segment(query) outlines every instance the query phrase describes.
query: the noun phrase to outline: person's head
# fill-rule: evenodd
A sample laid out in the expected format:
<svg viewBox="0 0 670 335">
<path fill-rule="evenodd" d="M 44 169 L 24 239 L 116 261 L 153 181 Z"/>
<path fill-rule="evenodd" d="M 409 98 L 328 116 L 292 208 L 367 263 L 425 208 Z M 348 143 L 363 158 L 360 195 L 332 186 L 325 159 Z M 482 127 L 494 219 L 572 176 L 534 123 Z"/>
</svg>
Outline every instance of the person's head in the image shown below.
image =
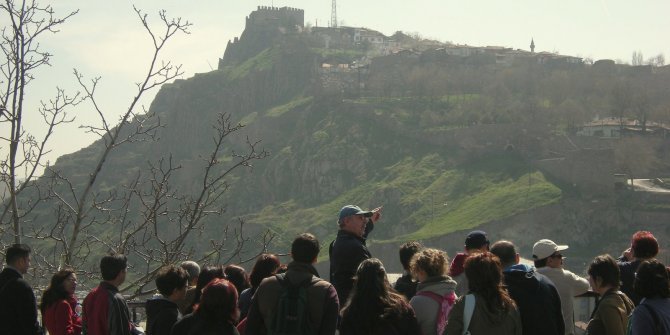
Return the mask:
<svg viewBox="0 0 670 335">
<path fill-rule="evenodd" d="M 156 286 L 160 294 L 172 301 L 182 300 L 185 295 L 188 281 L 188 273 L 181 267 L 169 265 L 160 269 L 155 280 Z"/>
<path fill-rule="evenodd" d="M 67 299 L 72 296 L 74 296 L 77 284 L 77 277 L 73 269 L 67 268 L 55 273 L 52 277 L 49 286 L 44 292 L 40 306 L 40 310 L 44 313 L 45 310 L 54 303 L 61 300 Z"/>
<path fill-rule="evenodd" d="M 413 276 L 421 282 L 425 281 L 427 278 L 446 275 L 449 263 L 447 253 L 441 250 L 429 248 L 421 250 L 414 255 L 410 262 L 410 269 Z"/>
<path fill-rule="evenodd" d="M 234 325 L 239 317 L 239 310 L 237 306 L 238 294 L 237 290 L 232 283 L 225 279 L 217 278 L 208 283 L 204 288 L 202 292 L 202 296 L 198 305 L 194 308 L 194 312 L 205 320 L 205 322 L 211 325 L 218 323 L 222 320 Z"/>
<path fill-rule="evenodd" d="M 196 262 L 188 260 L 181 263 L 180 266 L 182 268 L 187 272 L 189 277 L 188 281 L 190 286 L 194 286 L 197 285 L 198 275 L 199 277 L 200 271 L 200 267 Z"/>
<path fill-rule="evenodd" d="M 348 205 L 341 208 L 338 217 L 338 223 L 340 230 L 346 231 L 360 237 L 364 235 L 366 225 L 369 219 L 372 215 L 372 211 L 363 211 L 360 207 L 353 205 Z"/>
<path fill-rule="evenodd" d="M 636 294 L 644 298 L 670 298 L 670 281 L 667 267 L 656 259 L 642 261 L 637 270 L 634 281 L 633 287 Z"/>
<path fill-rule="evenodd" d="M 315 263 L 320 251 L 320 245 L 318 239 L 313 235 L 309 233 L 304 233 L 297 236 L 293 241 L 291 245 L 291 256 L 294 261 L 305 263 Z"/>
<path fill-rule="evenodd" d="M 119 286 L 125 281 L 127 269 L 127 259 L 125 255 L 121 254 L 111 254 L 103 257 L 100 262 L 100 267 L 102 278 L 105 281 L 109 282 L 115 286 Z"/>
<path fill-rule="evenodd" d="M 195 291 L 194 297 L 193 304 L 199 302 L 202 292 L 203 288 L 213 280 L 221 278 L 225 278 L 223 267 L 219 266 L 205 266 L 201 271 L 199 275 Z"/>
<path fill-rule="evenodd" d="M 631 241 L 631 251 L 633 252 L 633 256 L 637 259 L 647 259 L 655 257 L 658 254 L 659 248 L 658 242 L 651 232 L 647 231 L 638 231 L 632 236 Z"/>
<path fill-rule="evenodd" d="M 423 248 L 419 242 L 415 241 L 411 241 L 405 243 L 400 246 L 399 253 L 399 258 L 404 270 L 409 271 L 410 269 L 410 262 L 412 258 L 419 250 Z"/>
<path fill-rule="evenodd" d="M 497 256 L 489 252 L 484 252 L 469 256 L 466 260 L 464 266 L 470 292 L 479 294 L 485 300 L 488 305 L 490 310 L 508 310 L 516 305 L 509 295 L 503 284 L 503 277 L 501 264 Z"/>
<path fill-rule="evenodd" d="M 509 241 L 502 240 L 494 243 L 491 247 L 490 252 L 498 257 L 501 263 L 503 269 L 508 267 L 519 263 L 520 257 L 518 253 L 514 244 Z"/>
<path fill-rule="evenodd" d="M 485 232 L 480 230 L 476 230 L 469 233 L 466 238 L 465 243 L 465 250 L 469 253 L 467 254 L 478 252 L 488 251 L 490 243 Z"/>
<path fill-rule="evenodd" d="M 602 295 L 610 289 L 618 289 L 620 285 L 620 270 L 614 258 L 607 254 L 596 256 L 590 265 L 587 271 L 592 289 L 599 294 Z"/>
<path fill-rule="evenodd" d="M 552 241 L 548 239 L 543 239 L 536 242 L 533 247 L 533 255 L 532 255 L 536 268 L 548 267 L 553 268 L 559 268 L 563 266 L 563 256 L 560 252 L 569 248 L 567 245 L 558 245 Z"/>
<path fill-rule="evenodd" d="M 230 264 L 232 265 L 228 265 L 224 268 L 224 272 L 227 280 L 234 284 L 238 291 L 238 293 L 250 287 L 249 277 L 245 269 L 237 265 Z"/>
<path fill-rule="evenodd" d="M 7 265 L 11 266 L 16 269 L 22 274 L 26 274 L 30 266 L 31 261 L 30 257 L 31 249 L 28 245 L 22 244 L 14 244 L 7 248 L 5 254 L 5 260 Z"/>
<path fill-rule="evenodd" d="M 280 262 L 277 256 L 272 254 L 261 254 L 257 259 L 252 269 L 249 277 L 250 281 L 251 287 L 256 288 L 259 286 L 262 280 L 275 274 L 280 265 Z"/>
</svg>

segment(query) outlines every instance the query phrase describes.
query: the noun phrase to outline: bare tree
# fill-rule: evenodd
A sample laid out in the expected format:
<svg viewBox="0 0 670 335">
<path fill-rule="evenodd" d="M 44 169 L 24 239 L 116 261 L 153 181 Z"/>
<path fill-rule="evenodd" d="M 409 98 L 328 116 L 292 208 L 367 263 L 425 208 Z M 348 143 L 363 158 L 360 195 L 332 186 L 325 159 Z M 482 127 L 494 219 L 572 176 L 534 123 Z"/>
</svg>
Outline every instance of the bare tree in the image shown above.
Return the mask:
<svg viewBox="0 0 670 335">
<path fill-rule="evenodd" d="M 57 28 L 78 11 L 72 12 L 62 17 L 56 17 L 50 5 L 42 6 L 34 1 L 15 2 L 8 0 L 0 4 L 0 13 L 7 24 L 2 26 L 2 37 L 0 44 L 4 58 L 0 62 L 0 129 L 2 133 L 0 140 L 3 144 L 3 150 L 7 150 L 0 160 L 0 180 L 5 187 L 0 199 L 2 203 L 0 218 L 0 227 L 4 227 L 11 222 L 14 243 L 21 243 L 21 219 L 34 208 L 42 199 L 40 190 L 35 191 L 38 195 L 21 204 L 17 198 L 23 191 L 34 186 L 31 182 L 45 167 L 44 157 L 49 153 L 48 142 L 58 125 L 74 121 L 67 113 L 68 108 L 80 102 L 79 94 L 69 95 L 62 89 L 57 88 L 55 97 L 46 102 L 41 102 L 41 106 L 34 110 L 26 107 L 26 93 L 30 84 L 35 78 L 34 74 L 37 69 L 49 64 L 51 54 L 40 49 L 39 42 L 43 35 L 57 32 Z M 25 120 L 28 115 L 39 113 L 45 125 L 26 124 Z M 39 137 L 35 135 L 37 127 L 46 127 L 46 133 Z"/>
</svg>

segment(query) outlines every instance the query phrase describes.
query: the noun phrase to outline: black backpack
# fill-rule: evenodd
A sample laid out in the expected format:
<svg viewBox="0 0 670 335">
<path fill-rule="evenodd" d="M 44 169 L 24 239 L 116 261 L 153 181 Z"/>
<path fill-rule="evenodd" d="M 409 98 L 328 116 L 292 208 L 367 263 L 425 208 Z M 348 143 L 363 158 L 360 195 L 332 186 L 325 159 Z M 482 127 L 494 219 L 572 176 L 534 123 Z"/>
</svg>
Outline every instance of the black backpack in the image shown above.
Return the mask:
<svg viewBox="0 0 670 335">
<path fill-rule="evenodd" d="M 285 276 L 285 274 L 274 275 L 282 288 L 276 308 L 274 319 L 268 331 L 268 335 L 290 335 L 311 334 L 315 332 L 310 328 L 309 316 L 309 308 L 307 298 L 307 288 L 321 280 L 317 277 L 313 276 L 294 286 Z"/>
</svg>

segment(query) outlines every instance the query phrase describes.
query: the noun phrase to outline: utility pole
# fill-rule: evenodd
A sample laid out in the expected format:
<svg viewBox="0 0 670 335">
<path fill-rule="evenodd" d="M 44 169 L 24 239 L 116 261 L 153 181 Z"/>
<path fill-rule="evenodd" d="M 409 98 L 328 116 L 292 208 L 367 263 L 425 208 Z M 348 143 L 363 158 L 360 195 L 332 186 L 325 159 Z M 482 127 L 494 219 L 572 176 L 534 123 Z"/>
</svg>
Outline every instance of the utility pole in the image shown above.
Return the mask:
<svg viewBox="0 0 670 335">
<path fill-rule="evenodd" d="M 338 27 L 337 20 L 337 11 L 336 0 L 332 0 L 331 20 L 331 27 L 336 28 Z"/>
</svg>

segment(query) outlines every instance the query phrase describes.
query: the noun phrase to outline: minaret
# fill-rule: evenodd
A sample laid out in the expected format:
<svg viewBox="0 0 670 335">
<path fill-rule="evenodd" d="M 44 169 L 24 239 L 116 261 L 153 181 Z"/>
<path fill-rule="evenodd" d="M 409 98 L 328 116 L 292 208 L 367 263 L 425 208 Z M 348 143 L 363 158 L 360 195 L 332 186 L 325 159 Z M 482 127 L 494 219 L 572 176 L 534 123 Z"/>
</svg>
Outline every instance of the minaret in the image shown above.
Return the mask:
<svg viewBox="0 0 670 335">
<path fill-rule="evenodd" d="M 532 53 L 534 53 L 535 46 L 533 38 L 532 37 L 530 46 L 531 52 Z"/>
</svg>

